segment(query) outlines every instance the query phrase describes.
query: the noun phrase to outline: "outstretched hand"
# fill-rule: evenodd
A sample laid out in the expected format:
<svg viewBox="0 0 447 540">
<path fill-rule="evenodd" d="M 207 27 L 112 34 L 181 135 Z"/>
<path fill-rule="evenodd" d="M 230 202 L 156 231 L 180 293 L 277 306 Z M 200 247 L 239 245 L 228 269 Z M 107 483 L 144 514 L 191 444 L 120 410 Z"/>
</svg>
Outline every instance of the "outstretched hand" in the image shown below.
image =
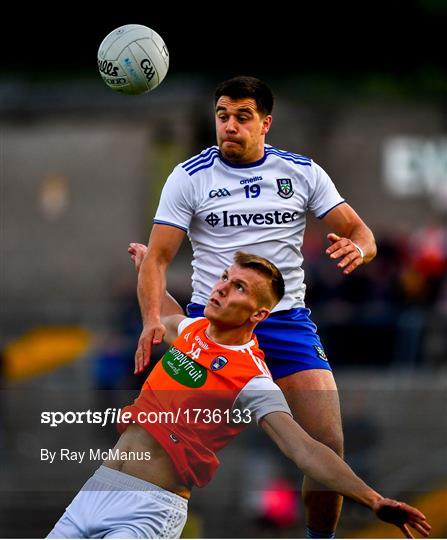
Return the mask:
<svg viewBox="0 0 447 540">
<path fill-rule="evenodd" d="M 164 325 L 159 322 L 144 327 L 139 339 L 138 346 L 135 355 L 135 364 L 134 375 L 142 374 L 149 364 L 152 351 L 152 346 L 161 344 L 166 333 L 166 329 Z"/>
<path fill-rule="evenodd" d="M 363 258 L 355 244 L 349 238 L 341 237 L 333 233 L 329 233 L 327 237 L 331 244 L 326 250 L 326 254 L 332 259 L 337 259 L 341 258 L 340 262 L 337 263 L 337 267 L 343 270 L 343 274 L 350 274 L 354 269 L 363 264 Z"/>
<path fill-rule="evenodd" d="M 409 529 L 412 528 L 425 537 L 429 535 L 431 528 L 424 515 L 418 510 L 405 503 L 394 500 L 393 499 L 383 498 L 376 502 L 373 508 L 373 510 L 379 519 L 392 524 L 398 527 L 402 531 L 406 538 L 415 538 Z"/>
</svg>

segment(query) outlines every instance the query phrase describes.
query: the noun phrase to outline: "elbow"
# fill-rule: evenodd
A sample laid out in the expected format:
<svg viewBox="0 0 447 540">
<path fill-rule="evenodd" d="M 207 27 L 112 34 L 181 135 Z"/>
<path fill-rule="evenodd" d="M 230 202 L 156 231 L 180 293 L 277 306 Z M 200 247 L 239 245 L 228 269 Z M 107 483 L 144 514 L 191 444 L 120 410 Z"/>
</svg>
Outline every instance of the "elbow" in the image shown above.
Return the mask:
<svg viewBox="0 0 447 540">
<path fill-rule="evenodd" d="M 374 237 L 372 231 L 370 231 L 371 236 L 370 249 L 369 249 L 367 254 L 364 259 L 364 263 L 366 263 L 366 264 L 370 262 L 376 257 L 377 253 L 377 245 Z"/>
</svg>

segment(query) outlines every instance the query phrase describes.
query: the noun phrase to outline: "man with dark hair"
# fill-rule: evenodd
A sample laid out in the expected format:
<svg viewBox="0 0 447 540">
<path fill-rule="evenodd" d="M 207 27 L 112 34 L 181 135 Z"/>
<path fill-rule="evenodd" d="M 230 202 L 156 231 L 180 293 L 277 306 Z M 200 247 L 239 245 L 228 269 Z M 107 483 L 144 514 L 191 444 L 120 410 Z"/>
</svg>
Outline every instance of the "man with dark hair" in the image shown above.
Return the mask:
<svg viewBox="0 0 447 540">
<path fill-rule="evenodd" d="M 270 115 L 273 109 L 274 99 L 273 95 L 269 87 L 261 81 L 252 77 L 241 76 L 223 82 L 219 84 L 215 91 L 214 99 L 215 107 L 222 96 L 229 96 L 233 101 L 249 97 L 253 98 L 255 100 L 258 112 L 264 116 Z"/>
<path fill-rule="evenodd" d="M 149 375 L 140 394 L 133 404 L 122 411 L 121 418 L 128 415 L 121 425 L 122 434 L 110 456 L 86 483 L 48 536 L 53 538 L 179 538 L 186 520 L 187 504 L 193 486 L 202 487 L 210 481 L 219 463 L 216 452 L 225 446 L 245 427 L 252 417 L 290 459 L 307 474 L 373 510 L 379 518 L 398 526 L 407 537 L 411 537 L 409 525 L 426 537 L 431 528 L 422 512 L 404 503 L 384 498 L 364 483 L 333 451 L 311 438 L 293 419 L 284 397 L 271 378 L 253 332 L 257 324 L 268 317 L 270 311 L 280 299 L 284 286 L 280 271 L 268 261 L 255 255 L 238 252 L 232 265 L 225 270 L 213 288 L 205 310 L 206 318 L 186 318 L 178 304 L 169 295 L 165 296 L 162 309 L 162 320 L 166 329 L 165 339 L 171 346 Z M 138 271 L 146 249 L 144 245 L 130 244 L 129 251 Z"/>
<path fill-rule="evenodd" d="M 266 320 L 258 325 L 257 335 L 273 378 L 284 393 L 295 419 L 313 437 L 343 456 L 343 436 L 337 387 L 322 344 L 304 302 L 305 290 L 301 251 L 308 209 L 329 227 L 327 254 L 346 275 L 375 258 L 376 246 L 372 232 L 358 215 L 342 198 L 327 173 L 310 158 L 265 144 L 272 121 L 273 94 L 266 84 L 253 77 L 237 77 L 218 85 L 215 96 L 215 117 L 217 144 L 177 166 L 166 181 L 162 194 L 139 277 L 138 292 L 143 321 L 143 328 L 135 357 L 135 371 L 142 372 L 149 362 L 152 345 L 161 342 L 166 329 L 159 319 L 165 288 L 167 270 L 187 232 L 193 248 L 193 292 L 187 315 L 194 317 L 201 316 L 219 268 L 229 266 L 236 250 L 254 251 L 273 262 L 281 271 L 285 282 L 285 295 Z M 343 499 L 305 476 L 302 493 L 306 509 L 307 533 L 309 537 L 334 537 Z"/>
</svg>

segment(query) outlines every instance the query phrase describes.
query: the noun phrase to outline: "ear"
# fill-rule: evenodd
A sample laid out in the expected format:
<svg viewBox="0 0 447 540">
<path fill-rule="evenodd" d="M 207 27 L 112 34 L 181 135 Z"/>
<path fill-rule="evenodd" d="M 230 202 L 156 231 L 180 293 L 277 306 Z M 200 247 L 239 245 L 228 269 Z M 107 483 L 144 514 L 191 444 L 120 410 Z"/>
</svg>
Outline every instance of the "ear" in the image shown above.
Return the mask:
<svg viewBox="0 0 447 540">
<path fill-rule="evenodd" d="M 273 120 L 271 115 L 266 115 L 262 121 L 262 128 L 261 133 L 262 135 L 266 135 L 271 127 L 272 121 Z"/>
<path fill-rule="evenodd" d="M 255 312 L 251 315 L 250 320 L 252 323 L 257 324 L 262 321 L 266 319 L 269 315 L 270 314 L 270 310 L 269 309 L 265 307 L 261 307 Z"/>
</svg>

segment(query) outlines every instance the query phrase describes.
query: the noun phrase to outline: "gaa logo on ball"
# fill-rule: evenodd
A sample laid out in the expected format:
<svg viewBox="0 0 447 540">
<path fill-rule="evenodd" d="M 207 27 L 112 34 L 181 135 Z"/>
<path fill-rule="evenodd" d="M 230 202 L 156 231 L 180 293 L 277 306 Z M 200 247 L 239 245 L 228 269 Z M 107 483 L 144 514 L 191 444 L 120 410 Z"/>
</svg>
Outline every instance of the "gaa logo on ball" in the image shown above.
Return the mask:
<svg viewBox="0 0 447 540">
<path fill-rule="evenodd" d="M 153 30 L 145 26 L 136 24 L 129 24 L 120 27 L 108 34 L 101 44 L 98 51 L 98 68 L 101 76 L 106 84 L 115 91 L 130 95 L 138 95 L 152 90 L 158 86 L 166 76 L 169 66 L 169 54 L 163 39 Z"/>
</svg>

